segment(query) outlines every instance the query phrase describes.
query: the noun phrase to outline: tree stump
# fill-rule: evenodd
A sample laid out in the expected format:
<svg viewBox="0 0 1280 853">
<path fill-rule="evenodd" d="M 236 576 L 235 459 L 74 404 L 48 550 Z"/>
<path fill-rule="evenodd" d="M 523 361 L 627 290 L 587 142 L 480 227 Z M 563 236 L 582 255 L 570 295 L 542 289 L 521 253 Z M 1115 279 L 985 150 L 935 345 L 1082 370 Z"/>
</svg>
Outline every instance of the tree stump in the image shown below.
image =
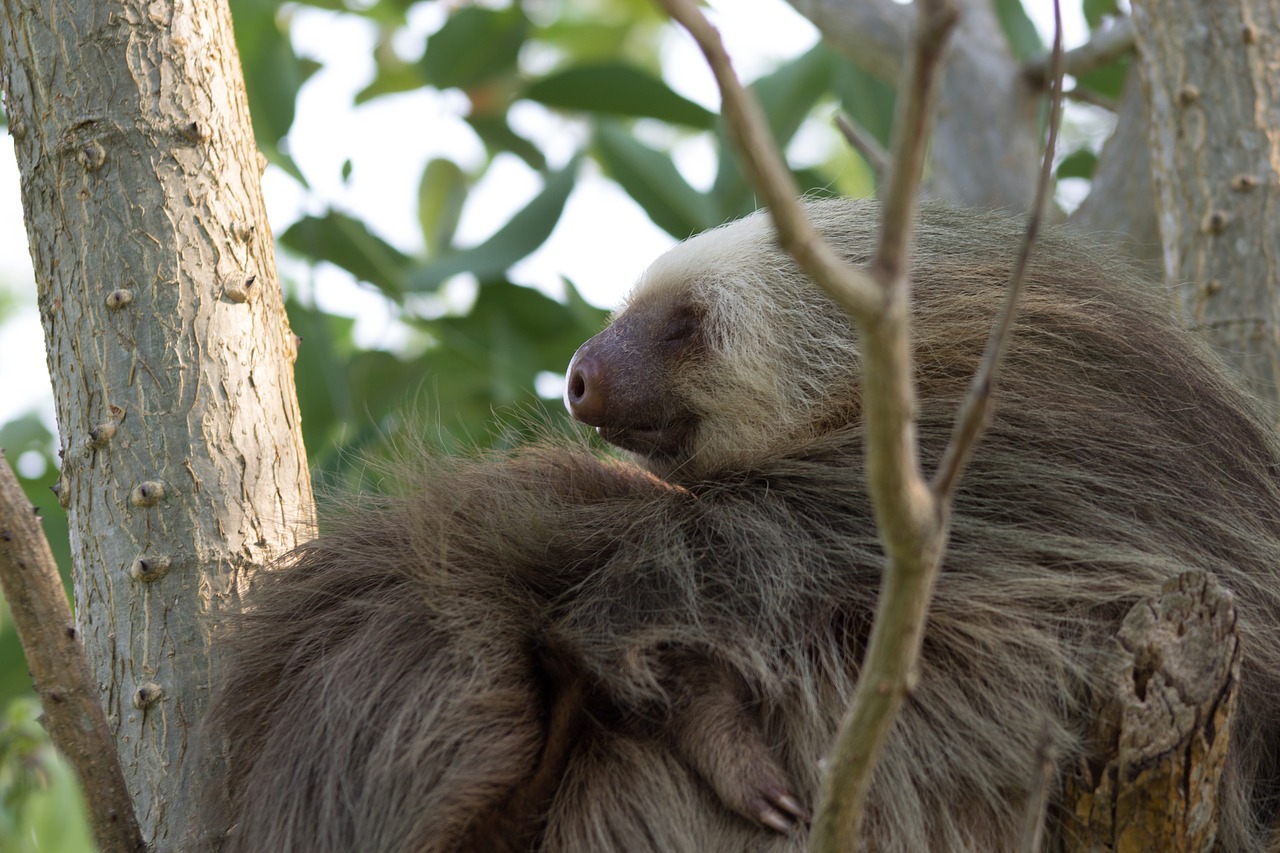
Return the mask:
<svg viewBox="0 0 1280 853">
<path fill-rule="evenodd" d="M 1241 665 L 1236 610 L 1232 596 L 1203 571 L 1192 571 L 1166 582 L 1159 595 L 1137 603 L 1126 617 L 1116 638 L 1115 655 L 1105 662 L 1104 691 L 1096 699 L 1090 738 L 1097 758 L 1081 766 L 1066 783 L 1066 850 L 1135 853 L 1156 849 L 1189 853 L 1213 848 L 1218 824 L 1218 786 L 1227 753 Z"/>
</svg>

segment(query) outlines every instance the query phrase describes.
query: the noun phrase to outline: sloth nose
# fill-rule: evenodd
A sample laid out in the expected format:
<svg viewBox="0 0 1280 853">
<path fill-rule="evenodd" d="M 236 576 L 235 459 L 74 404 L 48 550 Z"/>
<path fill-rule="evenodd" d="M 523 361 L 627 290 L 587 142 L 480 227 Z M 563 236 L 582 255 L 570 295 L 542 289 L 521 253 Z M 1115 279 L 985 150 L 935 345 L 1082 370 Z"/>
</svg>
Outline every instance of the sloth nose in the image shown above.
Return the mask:
<svg viewBox="0 0 1280 853">
<path fill-rule="evenodd" d="M 599 361 L 593 356 L 580 348 L 571 361 L 566 376 L 565 404 L 571 415 L 580 422 L 593 426 L 599 426 L 605 419 L 607 408 L 607 395 L 603 378 L 604 370 Z"/>
</svg>

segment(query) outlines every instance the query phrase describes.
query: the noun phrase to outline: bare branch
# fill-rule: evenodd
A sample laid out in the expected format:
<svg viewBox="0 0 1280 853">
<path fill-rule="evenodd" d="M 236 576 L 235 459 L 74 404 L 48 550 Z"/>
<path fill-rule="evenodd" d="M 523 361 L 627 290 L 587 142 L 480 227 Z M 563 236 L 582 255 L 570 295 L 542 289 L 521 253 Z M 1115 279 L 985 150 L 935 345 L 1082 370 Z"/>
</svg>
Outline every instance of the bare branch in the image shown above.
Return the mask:
<svg viewBox="0 0 1280 853">
<path fill-rule="evenodd" d="M 872 168 L 875 173 L 877 185 L 881 183 L 889 170 L 891 159 L 889 154 L 872 135 L 845 115 L 841 113 L 836 116 L 835 121 L 838 128 L 846 140 Z"/>
<path fill-rule="evenodd" d="M 910 71 L 899 94 L 899 111 L 895 121 L 895 142 L 889 179 L 883 197 L 884 207 L 879 247 L 872 267 L 883 271 L 889 281 L 899 280 L 904 276 L 925 158 L 937 67 L 947 38 L 957 19 L 956 9 L 948 2 L 927 2 L 920 5 L 919 27 Z"/>
<path fill-rule="evenodd" d="M 912 12 L 909 7 L 890 0 L 861 0 L 851 3 L 846 0 L 788 0 L 789 4 L 818 28 L 825 40 L 866 71 L 886 81 L 895 81 L 901 77 L 903 60 L 908 54 L 911 42 Z"/>
<path fill-rule="evenodd" d="M 1013 271 L 1000 318 L 994 326 L 982 359 L 960 411 L 952 437 L 940 463 L 932 485 L 934 493 L 940 501 L 948 502 L 989 419 L 992 406 L 992 392 L 997 370 L 1012 329 L 1030 255 L 1049 201 L 1052 182 L 1053 162 L 1061 116 L 1063 77 L 1062 25 L 1059 2 L 1054 1 L 1055 33 L 1053 49 L 1051 100 L 1047 140 L 1033 208 L 1029 216 L 1025 234 Z"/>
<path fill-rule="evenodd" d="M 1135 35 L 1132 20 L 1126 16 L 1116 21 L 1112 26 L 1094 33 L 1090 41 L 1065 53 L 1062 58 L 1064 75 L 1077 76 L 1107 65 L 1133 48 L 1135 41 Z M 1027 60 L 1022 71 L 1029 83 L 1037 87 L 1043 87 L 1052 82 L 1053 50 Z"/>
<path fill-rule="evenodd" d="M 1064 92 L 1064 97 L 1078 103 L 1096 107 L 1114 113 L 1119 112 L 1120 104 L 1114 99 L 1097 93 L 1079 86 L 1076 86 Z"/>
<path fill-rule="evenodd" d="M 0 451 L 0 585 L 8 602 L 44 712 L 44 723 L 55 745 L 75 768 L 83 788 L 93 832 L 103 852 L 120 853 L 145 849 L 115 749 L 54 559 L 38 518 Z"/>
<path fill-rule="evenodd" d="M 758 104 L 747 92 L 735 74 L 718 32 L 697 9 L 691 0 L 661 0 L 661 4 L 671 16 L 689 31 L 704 54 L 722 92 L 722 109 L 729 132 L 736 145 L 749 181 L 762 195 L 772 215 L 781 245 L 790 252 L 800 265 L 846 311 L 864 321 L 881 313 L 883 300 L 880 289 L 868 275 L 844 263 L 816 233 L 805 217 L 798 199 L 799 190 L 773 140 Z"/>
</svg>

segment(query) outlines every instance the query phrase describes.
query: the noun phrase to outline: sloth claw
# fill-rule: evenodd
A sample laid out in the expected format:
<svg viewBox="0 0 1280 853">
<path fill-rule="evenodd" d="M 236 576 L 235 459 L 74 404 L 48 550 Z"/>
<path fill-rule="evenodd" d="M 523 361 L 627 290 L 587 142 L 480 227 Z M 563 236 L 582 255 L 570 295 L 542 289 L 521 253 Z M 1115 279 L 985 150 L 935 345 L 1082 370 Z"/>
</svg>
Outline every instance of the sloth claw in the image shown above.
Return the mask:
<svg viewBox="0 0 1280 853">
<path fill-rule="evenodd" d="M 808 823 L 811 818 L 809 811 L 801 804 L 799 800 L 771 778 L 761 784 L 747 810 L 750 817 L 767 827 L 781 833 L 786 833 L 794 829 L 797 823 Z"/>
<path fill-rule="evenodd" d="M 755 816 L 757 820 L 766 826 L 780 833 L 788 833 L 794 826 L 794 821 L 790 819 L 778 811 L 765 805 Z"/>
</svg>

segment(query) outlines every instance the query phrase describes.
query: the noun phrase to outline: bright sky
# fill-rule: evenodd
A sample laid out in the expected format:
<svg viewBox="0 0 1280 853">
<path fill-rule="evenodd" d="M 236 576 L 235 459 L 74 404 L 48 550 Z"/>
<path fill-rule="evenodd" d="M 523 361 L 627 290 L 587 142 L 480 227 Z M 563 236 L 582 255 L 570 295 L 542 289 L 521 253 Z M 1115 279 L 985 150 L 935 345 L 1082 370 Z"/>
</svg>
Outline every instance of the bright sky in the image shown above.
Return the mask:
<svg viewBox="0 0 1280 853">
<path fill-rule="evenodd" d="M 373 29 L 352 17 L 298 7 L 292 28 L 297 51 L 322 61 L 325 67 L 304 86 L 290 140 L 292 155 L 312 186 L 308 192 L 273 167 L 263 179 L 271 226 L 278 233 L 302 215 L 332 206 L 356 213 L 385 238 L 411 254 L 422 249 L 416 216 L 416 187 L 424 163 L 432 157 L 447 156 L 467 168 L 482 163 L 482 145 L 457 117 L 464 109 L 460 93 L 414 93 L 387 97 L 353 110 L 351 97 L 372 78 Z M 548 243 L 512 271 L 513 280 L 555 293 L 564 274 L 594 303 L 611 306 L 650 261 L 672 243 L 628 198 L 589 166 L 571 196 L 562 219 Z M 0 331 L 0 424 L 36 407 L 52 425 L 53 413 L 11 140 L 0 136 L 0 291 L 8 291 L 22 306 Z M 711 4 L 739 74 L 750 80 L 809 47 L 817 38 L 814 28 L 781 0 L 717 0 Z M 304 266 L 281 259 L 282 273 L 307 284 L 321 308 L 358 317 L 357 334 L 367 344 L 395 339 L 400 332 L 384 301 L 339 270 L 324 265 L 310 275 Z M 540 190 L 538 177 L 513 157 L 499 158 L 475 192 L 461 223 L 457 239 L 465 246 L 481 241 Z M 663 47 L 663 64 L 670 86 L 714 110 L 719 103 L 714 84 L 692 42 L 675 35 Z M 585 126 L 554 118 L 535 104 L 518 104 L 512 111 L 513 124 L 541 145 L 555 165 L 565 162 L 586 132 Z M 691 142 L 676 150 L 677 164 L 696 186 L 709 183 L 714 157 L 708 142 Z M 447 4 L 418 4 L 405 37 L 407 55 L 440 25 Z M 464 279 L 448 286 L 444 304 L 465 308 L 475 287 Z M 1047 0 L 1025 3 L 1044 32 L 1051 29 L 1051 6 Z M 819 160 L 827 137 L 804 139 L 796 143 Z M 1080 42 L 1083 21 L 1068 21 L 1068 45 Z M 349 182 L 342 182 L 340 168 L 348 157 L 354 164 Z"/>
</svg>

